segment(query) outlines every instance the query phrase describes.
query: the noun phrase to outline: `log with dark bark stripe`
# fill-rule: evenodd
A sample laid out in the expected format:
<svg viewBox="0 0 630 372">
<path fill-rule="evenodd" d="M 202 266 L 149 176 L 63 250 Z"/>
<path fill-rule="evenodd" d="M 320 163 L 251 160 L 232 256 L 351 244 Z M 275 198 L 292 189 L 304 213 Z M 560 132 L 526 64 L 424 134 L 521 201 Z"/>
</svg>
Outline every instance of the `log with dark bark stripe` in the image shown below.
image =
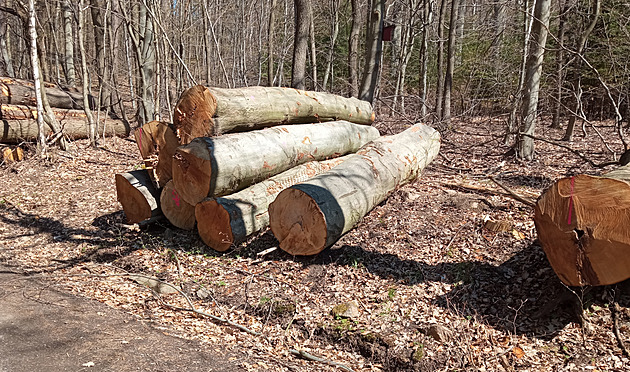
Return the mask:
<svg viewBox="0 0 630 372">
<path fill-rule="evenodd" d="M 544 192 L 536 203 L 534 220 L 540 242 L 552 267 L 562 282 L 570 286 L 601 285 L 614 284 L 630 278 L 630 165 L 626 165 L 601 176 L 580 175 L 560 179 Z"/>
<path fill-rule="evenodd" d="M 422 124 L 416 124 L 405 131 L 396 135 L 379 138 L 367 145 L 340 165 L 305 182 L 297 184 L 281 192 L 269 208 L 270 226 L 282 249 L 293 255 L 314 255 L 333 244 L 375 206 L 386 198 L 396 188 L 415 179 L 426 166 L 436 157 L 440 147 L 440 134 L 433 129 Z"/>
<path fill-rule="evenodd" d="M 224 133 L 245 131 L 277 125 L 297 123 L 314 123 L 339 120 L 344 120 L 359 124 L 372 124 L 375 117 L 371 104 L 356 98 L 347 98 L 324 92 L 316 92 L 277 87 L 250 87 L 230 89 L 218 88 L 208 88 L 200 85 L 191 88 L 183 93 L 175 107 L 174 124 L 182 144 L 190 142 L 193 138 L 204 136 L 213 136 Z"/>
<path fill-rule="evenodd" d="M 36 119 L 37 112 L 36 109 L 28 106 L 0 104 L 0 142 L 5 143 L 17 143 L 23 141 L 33 141 L 37 139 L 38 129 Z M 84 110 L 77 110 L 61 109 L 55 108 L 53 110 L 63 129 L 64 134 L 73 139 L 87 138 L 87 131 L 86 126 L 87 120 Z M 98 135 L 113 135 L 121 137 L 127 137 L 131 131 L 129 125 L 122 121 L 110 118 L 103 114 L 100 118 L 98 125 Z"/>
<path fill-rule="evenodd" d="M 192 230 L 195 225 L 195 206 L 188 203 L 180 197 L 179 193 L 175 188 L 172 180 L 167 182 L 161 192 L 160 200 L 162 212 L 167 219 L 175 226 L 184 230 Z"/>
<path fill-rule="evenodd" d="M 297 166 L 238 192 L 227 196 L 215 198 L 207 198 L 195 206 L 195 213 L 199 235 L 208 246 L 218 251 L 225 251 L 235 244 L 242 242 L 249 236 L 267 227 L 269 223 L 268 206 L 282 190 L 295 184 L 303 181 L 340 164 L 350 155 L 320 162 L 310 162 Z"/>
<path fill-rule="evenodd" d="M 6 77 L 0 77 L 0 104 L 36 106 L 35 89 L 32 81 Z M 49 83 L 44 83 L 49 104 L 52 108 L 73 109 L 83 109 L 83 95 L 75 88 L 62 87 Z M 94 109 L 96 105 L 94 97 L 89 96 L 90 108 Z"/>
<path fill-rule="evenodd" d="M 145 162 L 145 166 L 150 169 L 150 174 L 155 183 L 158 188 L 162 188 L 172 177 L 172 158 L 176 149 L 180 145 L 178 139 L 171 125 L 164 122 L 152 121 L 137 129 L 134 134 L 140 153 Z"/>
<path fill-rule="evenodd" d="M 154 187 L 149 176 L 148 171 L 143 169 L 120 174 L 116 174 L 115 179 L 117 195 L 117 199 L 121 204 L 125 213 L 127 220 L 130 224 L 153 220 L 162 216 L 159 203 L 160 191 Z"/>
<path fill-rule="evenodd" d="M 221 196 L 230 194 L 298 165 L 314 160 L 322 160 L 354 152 L 366 143 L 378 137 L 379 133 L 374 127 L 341 121 L 316 124 L 279 126 L 257 131 L 229 134 L 214 138 L 205 137 L 195 139 L 190 144 L 177 148 L 173 162 L 173 182 L 182 198 L 190 204 L 195 205 L 208 196 Z"/>
</svg>

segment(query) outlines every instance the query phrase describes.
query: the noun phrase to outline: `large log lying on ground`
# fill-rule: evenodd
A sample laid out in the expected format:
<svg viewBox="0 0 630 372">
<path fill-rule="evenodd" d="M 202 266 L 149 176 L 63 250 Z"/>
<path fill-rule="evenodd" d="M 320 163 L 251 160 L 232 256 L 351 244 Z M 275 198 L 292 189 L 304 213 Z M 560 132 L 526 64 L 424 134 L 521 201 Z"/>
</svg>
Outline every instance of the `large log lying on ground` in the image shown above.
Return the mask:
<svg viewBox="0 0 630 372">
<path fill-rule="evenodd" d="M 127 222 L 131 224 L 159 218 L 162 214 L 159 206 L 160 193 L 152 183 L 147 170 L 137 170 L 126 173 L 118 174 L 115 177 L 117 196 L 118 201 L 122 204 L 123 209 L 127 218 Z"/>
<path fill-rule="evenodd" d="M 630 278 L 630 164 L 600 176 L 579 175 L 559 180 L 543 193 L 536 204 L 534 220 L 540 242 L 552 267 L 563 283 L 573 286 L 598 285 L 607 285 L 617 283 Z"/>
<path fill-rule="evenodd" d="M 26 105 L 36 107 L 36 98 L 34 84 L 32 81 L 18 79 L 7 77 L 0 77 L 0 104 Z M 73 109 L 83 109 L 83 94 L 74 88 L 60 87 L 54 84 L 48 83 L 44 83 L 45 87 L 46 93 L 50 106 L 54 108 Z M 89 96 L 90 108 L 95 109 L 95 104 L 94 97 Z"/>
<path fill-rule="evenodd" d="M 252 87 L 229 89 L 195 86 L 183 93 L 175 108 L 174 124 L 182 143 L 187 143 L 194 138 L 204 136 L 212 136 L 224 133 L 244 131 L 276 125 L 298 123 L 313 123 L 340 120 L 344 120 L 360 124 L 372 124 L 375 116 L 370 103 L 353 98 L 347 98 L 324 92 L 316 92 L 277 87 Z"/>
<path fill-rule="evenodd" d="M 281 192 L 269 208 L 270 228 L 280 243 L 280 248 L 293 255 L 315 255 L 333 244 L 375 206 L 386 198 L 397 187 L 409 182 L 419 176 L 420 172 L 436 157 L 440 147 L 440 134 L 432 128 L 419 123 L 400 134 L 380 138 L 367 145 L 338 166 L 307 181 L 293 186 Z"/>
<path fill-rule="evenodd" d="M 314 176 L 340 164 L 351 155 L 319 162 L 310 162 L 297 166 L 238 192 L 227 196 L 215 198 L 208 198 L 194 206 L 198 232 L 205 244 L 214 249 L 221 252 L 228 250 L 232 245 L 242 242 L 249 236 L 267 227 L 269 223 L 268 210 L 269 205 L 281 191 L 297 183 L 302 182 Z"/>
<path fill-rule="evenodd" d="M 23 141 L 32 141 L 37 138 L 38 130 L 36 119 L 37 111 L 32 107 L 17 105 L 10 105 L 2 104 L 0 107 L 0 142 L 5 143 L 15 143 Z M 63 128 L 63 132 L 69 137 L 74 139 L 87 138 L 87 132 L 86 128 L 87 122 L 84 110 L 53 109 L 56 117 L 60 122 Z M 98 125 L 98 135 L 113 135 L 124 137 L 128 136 L 130 132 L 130 126 L 124 122 L 101 115 Z"/>
<path fill-rule="evenodd" d="M 171 180 L 166 183 L 161 193 L 160 200 L 162 212 L 167 219 L 176 227 L 186 230 L 192 230 L 195 225 L 195 206 L 187 203 L 186 201 L 181 198 L 178 192 L 173 185 L 173 181 Z"/>
<path fill-rule="evenodd" d="M 301 125 L 279 126 L 257 131 L 230 134 L 214 138 L 204 137 L 195 139 L 190 144 L 177 148 L 173 161 L 173 182 L 181 197 L 191 205 L 195 205 L 208 196 L 221 196 L 230 194 L 300 164 L 314 160 L 321 160 L 357 151 L 362 145 L 380 136 L 374 127 L 341 121 L 336 121 L 312 125 Z"/>
<path fill-rule="evenodd" d="M 162 188 L 172 177 L 172 158 L 178 146 L 180 145 L 173 129 L 168 123 L 156 121 L 152 121 L 137 129 L 134 134 L 141 155 L 145 162 L 145 166 L 150 170 L 150 174 L 155 183 L 158 188 Z"/>
</svg>

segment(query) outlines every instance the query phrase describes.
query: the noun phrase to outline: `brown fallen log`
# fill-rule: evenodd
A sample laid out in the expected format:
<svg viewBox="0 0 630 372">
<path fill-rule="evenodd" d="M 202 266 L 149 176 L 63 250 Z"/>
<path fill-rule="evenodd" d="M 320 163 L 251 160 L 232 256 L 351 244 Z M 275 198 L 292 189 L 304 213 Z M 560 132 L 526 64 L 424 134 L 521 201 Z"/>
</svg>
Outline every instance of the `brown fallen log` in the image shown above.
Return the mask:
<svg viewBox="0 0 630 372">
<path fill-rule="evenodd" d="M 182 143 L 187 143 L 195 137 L 212 136 L 224 133 L 245 131 L 277 125 L 300 123 L 314 123 L 339 120 L 344 120 L 360 124 L 370 124 L 374 121 L 375 115 L 369 102 L 322 92 L 303 91 L 291 88 L 271 87 L 251 87 L 231 89 L 209 88 L 200 85 L 189 89 L 182 95 L 175 108 L 174 124 Z"/>
<path fill-rule="evenodd" d="M 419 123 L 396 135 L 379 138 L 367 145 L 338 166 L 309 180 L 290 187 L 280 193 L 269 208 L 270 228 L 280 243 L 280 248 L 293 255 L 315 255 L 333 244 L 375 206 L 386 198 L 396 188 L 415 179 L 426 166 L 436 157 L 440 147 L 440 134 L 432 128 Z"/>
<path fill-rule="evenodd" d="M 373 127 L 340 121 L 317 124 L 279 126 L 257 131 L 230 134 L 214 138 L 207 137 L 197 138 L 187 145 L 177 148 L 173 161 L 173 179 L 175 187 L 183 199 L 193 206 L 208 196 L 221 196 L 230 194 L 300 164 L 310 161 L 335 157 L 358 150 L 361 146 L 379 136 L 378 130 Z"/>
<path fill-rule="evenodd" d="M 168 181 L 172 179 L 172 158 L 175 152 L 176 148 L 180 145 L 173 129 L 168 123 L 156 121 L 152 121 L 137 129 L 134 134 L 141 156 L 145 161 L 145 165 L 150 171 L 150 175 L 157 187 L 162 188 Z"/>
<path fill-rule="evenodd" d="M 214 130 L 215 126 L 212 118 L 216 111 L 217 103 L 216 99 L 209 89 L 201 85 L 197 85 L 190 88 L 183 92 L 178 101 L 175 107 L 173 119 L 176 133 L 182 145 L 190 143 L 195 138 L 199 137 L 212 136 L 216 134 Z"/>
<path fill-rule="evenodd" d="M 242 242 L 249 236 L 267 227 L 269 223 L 268 206 L 282 190 L 295 184 L 306 180 L 333 167 L 339 165 L 350 155 L 320 162 L 310 162 L 297 166 L 238 192 L 227 196 L 215 198 L 206 198 L 195 206 L 195 212 L 198 232 L 205 244 L 214 249 L 221 252 L 228 250 L 232 245 Z"/>
<path fill-rule="evenodd" d="M 127 218 L 127 222 L 131 224 L 145 221 L 149 222 L 162 216 L 159 203 L 160 191 L 153 186 L 147 170 L 142 169 L 120 174 L 116 174 L 115 179 L 117 195 L 117 199 L 121 204 Z"/>
<path fill-rule="evenodd" d="M 563 283 L 570 286 L 605 285 L 617 283 L 630 278 L 630 199 L 630 165 L 626 165 L 600 176 L 580 175 L 560 179 L 544 192 L 536 203 L 534 220 L 539 240 L 552 267 Z"/>
<path fill-rule="evenodd" d="M 34 84 L 32 81 L 6 77 L 0 77 L 0 104 L 6 104 L 36 106 L 36 98 Z M 44 83 L 49 104 L 52 108 L 75 109 L 83 109 L 83 95 L 76 88 L 62 87 L 49 83 Z M 95 109 L 95 100 L 93 96 L 89 96 L 90 108 Z"/>
<path fill-rule="evenodd" d="M 36 118 L 37 112 L 35 108 L 19 105 L 10 105 L 2 104 L 0 107 L 0 143 L 18 143 L 22 141 L 32 141 L 36 140 L 38 132 Z M 63 128 L 64 133 L 70 138 L 75 139 L 87 138 L 86 122 L 86 116 L 84 110 L 53 109 L 56 117 L 59 121 Z M 127 137 L 130 132 L 130 126 L 123 121 L 110 118 L 102 114 L 98 123 L 98 135 L 113 135 L 121 137 Z M 52 134 L 50 131 L 47 135 Z"/>
<path fill-rule="evenodd" d="M 173 185 L 173 180 L 167 182 L 161 192 L 160 201 L 163 214 L 173 225 L 184 230 L 192 230 L 195 225 L 195 206 L 188 203 L 180 197 L 178 192 Z"/>
</svg>

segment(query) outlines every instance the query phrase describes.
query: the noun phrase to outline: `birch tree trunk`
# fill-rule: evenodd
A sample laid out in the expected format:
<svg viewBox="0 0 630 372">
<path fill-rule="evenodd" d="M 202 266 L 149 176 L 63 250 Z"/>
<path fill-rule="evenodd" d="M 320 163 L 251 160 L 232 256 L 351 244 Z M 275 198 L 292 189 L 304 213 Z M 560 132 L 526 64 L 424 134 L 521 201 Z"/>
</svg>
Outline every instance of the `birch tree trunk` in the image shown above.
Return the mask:
<svg viewBox="0 0 630 372">
<path fill-rule="evenodd" d="M 36 19 L 35 6 L 35 0 L 29 0 L 29 31 L 30 39 L 31 59 L 36 96 L 37 118 L 38 135 L 37 138 L 37 151 L 39 156 L 43 158 L 46 157 L 47 145 L 45 134 L 44 119 L 44 110 L 42 96 L 41 82 L 37 45 Z"/>
<path fill-rule="evenodd" d="M 523 100 L 521 132 L 530 135 L 534 134 L 538 109 L 538 105 L 540 82 L 542 75 L 542 65 L 548 31 L 550 12 L 550 6 L 551 0 L 536 0 L 534 12 L 534 21 L 532 29 L 532 39 L 530 45 L 525 78 L 525 90 Z M 525 160 L 532 160 L 534 156 L 534 140 L 528 136 L 520 135 L 516 153 L 519 158 Z"/>
</svg>

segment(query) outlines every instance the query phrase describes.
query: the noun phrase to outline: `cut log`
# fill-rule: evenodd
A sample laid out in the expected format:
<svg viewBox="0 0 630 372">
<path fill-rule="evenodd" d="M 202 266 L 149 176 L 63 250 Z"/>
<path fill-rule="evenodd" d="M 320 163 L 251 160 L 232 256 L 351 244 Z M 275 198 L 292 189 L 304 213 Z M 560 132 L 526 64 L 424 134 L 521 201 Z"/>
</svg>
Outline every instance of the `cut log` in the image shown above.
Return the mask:
<svg viewBox="0 0 630 372">
<path fill-rule="evenodd" d="M 190 204 L 195 205 L 208 196 L 221 196 L 230 194 L 300 164 L 314 160 L 322 160 L 356 151 L 363 145 L 379 136 L 378 130 L 373 127 L 340 121 L 311 125 L 300 125 L 280 126 L 257 131 L 230 134 L 214 138 L 204 137 L 195 139 L 190 144 L 177 148 L 173 162 L 173 182 L 182 198 Z"/>
<path fill-rule="evenodd" d="M 24 157 L 23 149 L 21 147 L 17 146 L 15 147 L 6 147 L 2 148 L 2 154 L 3 162 L 7 163 L 11 163 L 15 162 L 22 161 Z"/>
<path fill-rule="evenodd" d="M 168 123 L 156 121 L 152 121 L 137 129 L 134 134 L 141 155 L 145 162 L 145 166 L 150 170 L 150 174 L 155 183 L 158 188 L 162 188 L 168 181 L 172 179 L 172 159 L 176 149 L 180 145 L 173 129 Z"/>
<path fill-rule="evenodd" d="M 150 179 L 148 171 L 143 169 L 120 174 L 116 174 L 115 178 L 117 195 L 117 199 L 121 203 L 129 224 L 152 221 L 158 218 L 162 215 L 160 209 L 159 200 L 160 194 L 159 190 L 155 188 Z"/>
<path fill-rule="evenodd" d="M 0 104 L 6 104 L 36 106 L 36 98 L 34 84 L 32 81 L 18 79 L 7 77 L 0 77 Z M 45 83 L 46 93 L 50 106 L 54 108 L 71 109 L 83 109 L 83 95 L 75 88 L 62 87 L 49 83 Z M 89 96 L 90 108 L 94 109 L 96 105 L 94 97 Z"/>
<path fill-rule="evenodd" d="M 200 236 L 206 245 L 220 252 L 226 251 L 232 246 L 243 241 L 249 236 L 267 227 L 269 223 L 268 210 L 269 205 L 281 191 L 297 183 L 302 182 L 314 176 L 340 164 L 351 155 L 319 162 L 310 162 L 297 166 L 238 192 L 227 196 L 216 198 L 206 198 L 195 206 L 195 214 L 197 222 L 197 228 Z"/>
<path fill-rule="evenodd" d="M 189 89 L 182 95 L 175 109 L 174 124 L 182 144 L 190 142 L 194 137 L 213 136 L 230 132 L 238 132 L 285 124 L 299 124 L 343 120 L 359 124 L 371 124 L 374 120 L 375 116 L 370 103 L 353 98 L 347 98 L 324 92 L 316 92 L 277 87 L 251 87 L 231 89 L 215 88 L 207 88 L 199 85 Z"/>
<path fill-rule="evenodd" d="M 432 128 L 419 123 L 400 134 L 380 138 L 367 145 L 338 166 L 307 181 L 293 186 L 281 192 L 269 208 L 270 228 L 280 243 L 280 248 L 293 255 L 315 255 L 333 244 L 375 206 L 386 198 L 396 188 L 415 179 L 420 173 L 436 156 L 440 147 L 440 134 Z"/>
<path fill-rule="evenodd" d="M 0 143 L 18 143 L 22 141 L 32 141 L 36 140 L 38 132 L 36 118 L 37 113 L 36 109 L 27 106 L 2 104 L 0 107 Z M 86 116 L 84 110 L 54 109 L 55 116 L 62 125 L 64 133 L 69 137 L 73 139 L 87 138 L 86 122 Z M 102 114 L 98 126 L 98 135 L 113 135 L 121 137 L 127 137 L 130 132 L 130 126 L 123 121 L 109 118 Z"/>
<path fill-rule="evenodd" d="M 600 176 L 579 175 L 561 179 L 544 192 L 536 203 L 534 220 L 540 242 L 552 267 L 563 283 L 570 286 L 605 285 L 617 283 L 630 278 L 630 164 Z"/>
<path fill-rule="evenodd" d="M 173 120 L 175 130 L 181 144 L 188 144 L 195 138 L 215 135 L 213 117 L 216 111 L 217 104 L 216 99 L 209 89 L 201 85 L 197 85 L 184 91 L 180 97 L 175 107 Z"/>
<path fill-rule="evenodd" d="M 162 211 L 165 217 L 175 226 L 184 230 L 192 230 L 195 225 L 195 206 L 188 203 L 180 197 L 179 193 L 175 188 L 172 180 L 165 184 L 160 197 Z"/>
</svg>

